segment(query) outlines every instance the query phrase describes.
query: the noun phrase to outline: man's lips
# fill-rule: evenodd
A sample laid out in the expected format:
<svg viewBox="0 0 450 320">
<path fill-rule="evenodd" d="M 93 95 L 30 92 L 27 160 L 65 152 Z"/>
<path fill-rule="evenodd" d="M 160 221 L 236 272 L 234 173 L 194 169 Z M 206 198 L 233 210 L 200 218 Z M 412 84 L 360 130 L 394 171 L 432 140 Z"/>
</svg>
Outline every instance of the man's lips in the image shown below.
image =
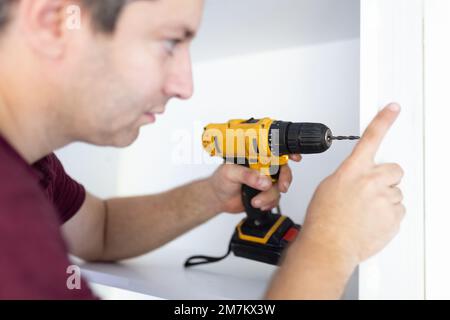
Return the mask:
<svg viewBox="0 0 450 320">
<path fill-rule="evenodd" d="M 165 112 L 165 108 L 163 109 L 150 109 L 150 110 L 143 113 L 143 114 L 147 121 L 147 123 L 154 123 L 156 120 L 156 115 L 161 115 Z"/>
<path fill-rule="evenodd" d="M 156 121 L 156 117 L 155 113 L 147 112 L 143 114 L 145 115 L 144 116 L 147 118 L 149 124 L 150 123 L 154 123 Z"/>
</svg>

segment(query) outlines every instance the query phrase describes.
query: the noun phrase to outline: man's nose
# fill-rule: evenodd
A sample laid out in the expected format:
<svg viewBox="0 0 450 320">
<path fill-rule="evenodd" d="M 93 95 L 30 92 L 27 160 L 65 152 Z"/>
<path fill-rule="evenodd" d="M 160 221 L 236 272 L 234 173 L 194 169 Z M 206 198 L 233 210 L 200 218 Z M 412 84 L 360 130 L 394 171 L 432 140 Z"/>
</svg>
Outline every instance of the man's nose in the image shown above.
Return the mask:
<svg viewBox="0 0 450 320">
<path fill-rule="evenodd" d="M 193 94 L 193 84 L 192 67 L 190 55 L 189 50 L 186 49 L 183 53 L 179 55 L 172 65 L 165 86 L 165 94 L 170 97 L 173 97 L 185 100 L 191 98 Z"/>
</svg>

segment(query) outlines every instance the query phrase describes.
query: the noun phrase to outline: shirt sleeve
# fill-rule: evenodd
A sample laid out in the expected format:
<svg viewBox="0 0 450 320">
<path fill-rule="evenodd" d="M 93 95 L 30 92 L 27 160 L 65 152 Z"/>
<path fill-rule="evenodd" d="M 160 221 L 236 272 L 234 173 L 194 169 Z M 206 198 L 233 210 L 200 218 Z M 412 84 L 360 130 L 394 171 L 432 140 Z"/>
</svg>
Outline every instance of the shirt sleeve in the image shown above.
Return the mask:
<svg viewBox="0 0 450 320">
<path fill-rule="evenodd" d="M 48 163 L 48 168 L 50 179 L 47 192 L 48 192 L 53 203 L 60 215 L 60 219 L 63 223 L 71 219 L 81 208 L 86 198 L 86 192 L 84 187 L 79 183 L 70 177 L 66 172 L 62 164 L 55 154 L 50 154 L 47 159 Z"/>
</svg>

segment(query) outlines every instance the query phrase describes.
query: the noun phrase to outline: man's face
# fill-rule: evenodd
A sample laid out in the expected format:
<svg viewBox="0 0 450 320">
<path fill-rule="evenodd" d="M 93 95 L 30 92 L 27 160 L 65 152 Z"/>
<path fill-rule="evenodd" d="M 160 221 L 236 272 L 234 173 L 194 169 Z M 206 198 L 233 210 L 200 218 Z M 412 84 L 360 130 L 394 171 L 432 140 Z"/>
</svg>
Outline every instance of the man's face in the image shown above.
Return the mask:
<svg viewBox="0 0 450 320">
<path fill-rule="evenodd" d="M 69 68 L 65 69 L 72 73 L 65 79 L 65 100 L 66 116 L 72 119 L 72 135 L 78 140 L 96 144 L 122 147 L 131 144 L 138 136 L 140 127 L 155 122 L 155 114 L 163 113 L 170 98 L 188 99 L 192 96 L 193 90 L 191 66 L 189 48 L 192 35 L 199 27 L 204 0 L 157 0 L 155 1 L 137 1 L 125 6 L 118 21 L 114 34 L 106 35 L 85 27 L 81 31 L 73 58 L 69 60 Z"/>
</svg>

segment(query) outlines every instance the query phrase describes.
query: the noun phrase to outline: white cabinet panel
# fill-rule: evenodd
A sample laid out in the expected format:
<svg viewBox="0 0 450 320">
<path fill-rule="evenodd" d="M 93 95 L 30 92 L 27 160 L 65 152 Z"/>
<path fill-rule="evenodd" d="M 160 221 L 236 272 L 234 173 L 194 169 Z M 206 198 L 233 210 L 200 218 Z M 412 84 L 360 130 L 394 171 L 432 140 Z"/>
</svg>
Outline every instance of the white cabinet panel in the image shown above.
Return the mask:
<svg viewBox="0 0 450 320">
<path fill-rule="evenodd" d="M 401 116 L 388 135 L 377 156 L 378 162 L 396 162 L 401 164 L 405 171 L 405 177 L 401 186 L 405 196 L 405 202 L 408 212 L 399 235 L 383 252 L 360 266 L 359 279 L 359 299 L 423 299 L 425 294 L 424 279 L 424 144 L 423 89 L 423 0 L 363 0 L 361 4 L 361 128 L 365 128 L 369 122 L 380 108 L 392 101 L 400 102 L 403 108 Z"/>
<path fill-rule="evenodd" d="M 450 299 L 450 249 L 450 203 L 449 199 L 450 157 L 448 146 L 449 131 L 447 127 L 450 117 L 450 0 L 427 0 L 425 8 L 425 130 L 426 134 L 425 145 L 425 171 L 426 175 L 425 186 L 426 232 L 426 299 Z"/>
</svg>

